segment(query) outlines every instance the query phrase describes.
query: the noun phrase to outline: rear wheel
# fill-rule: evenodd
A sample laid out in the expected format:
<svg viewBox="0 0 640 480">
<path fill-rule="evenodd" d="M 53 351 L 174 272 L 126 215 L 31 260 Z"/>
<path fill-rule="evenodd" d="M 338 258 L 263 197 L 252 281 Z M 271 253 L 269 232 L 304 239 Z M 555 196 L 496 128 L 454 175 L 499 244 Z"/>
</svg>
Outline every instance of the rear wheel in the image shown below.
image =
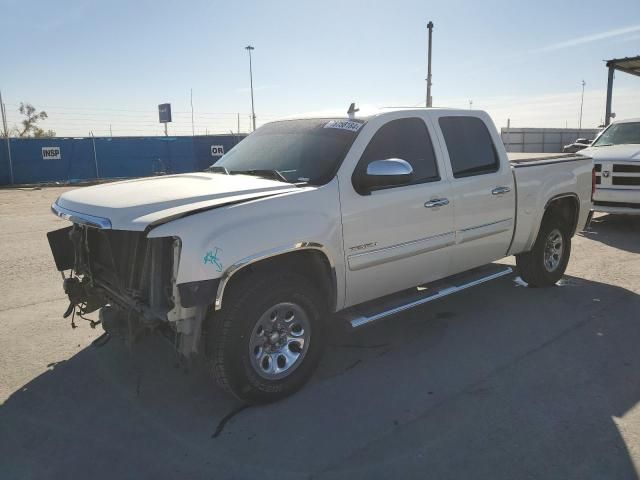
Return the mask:
<svg viewBox="0 0 640 480">
<path fill-rule="evenodd" d="M 541 287 L 554 285 L 563 275 L 567 267 L 571 250 L 571 238 L 566 225 L 561 217 L 554 215 L 548 215 L 544 218 L 532 251 L 516 256 L 516 262 L 522 279 L 533 287 Z"/>
<path fill-rule="evenodd" d="M 213 373 L 219 384 L 240 399 L 249 403 L 267 403 L 281 399 L 297 391 L 309 378 L 318 364 L 324 345 L 324 326 L 322 320 L 323 309 L 318 290 L 303 276 L 295 273 L 271 274 L 256 274 L 248 276 L 234 285 L 225 297 L 224 308 L 211 317 L 208 341 L 213 351 Z"/>
</svg>

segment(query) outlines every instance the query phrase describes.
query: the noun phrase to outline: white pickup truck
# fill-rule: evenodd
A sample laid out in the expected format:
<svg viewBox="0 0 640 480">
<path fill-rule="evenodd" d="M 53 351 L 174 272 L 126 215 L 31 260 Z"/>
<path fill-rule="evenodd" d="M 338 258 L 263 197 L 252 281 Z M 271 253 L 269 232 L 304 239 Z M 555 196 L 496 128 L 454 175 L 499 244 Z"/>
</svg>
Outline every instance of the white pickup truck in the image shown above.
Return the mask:
<svg viewBox="0 0 640 480">
<path fill-rule="evenodd" d="M 640 118 L 617 121 L 608 126 L 597 138 L 590 147 L 579 153 L 592 157 L 595 164 L 596 186 L 594 197 L 594 210 L 614 214 L 621 214 L 640 215 Z"/>
<path fill-rule="evenodd" d="M 515 254 L 521 277 L 532 286 L 551 286 L 563 275 L 569 259 L 572 236 L 589 222 L 594 179 L 591 158 L 574 154 L 510 161 L 490 117 L 482 111 L 442 109 L 389 109 L 370 116 L 296 119 L 267 123 L 237 145 L 206 172 L 131 180 L 78 189 L 62 194 L 52 206 L 53 212 L 74 225 L 47 234 L 57 267 L 62 273 L 70 304 L 65 316 L 100 310 L 100 318 L 107 335 L 126 334 L 131 339 L 154 329 L 167 333 L 181 354 L 203 353 L 211 362 L 212 372 L 219 384 L 246 402 L 259 403 L 277 400 L 300 388 L 316 367 L 329 334 L 328 322 L 346 320 L 357 327 L 512 272 L 490 262 Z"/>
</svg>

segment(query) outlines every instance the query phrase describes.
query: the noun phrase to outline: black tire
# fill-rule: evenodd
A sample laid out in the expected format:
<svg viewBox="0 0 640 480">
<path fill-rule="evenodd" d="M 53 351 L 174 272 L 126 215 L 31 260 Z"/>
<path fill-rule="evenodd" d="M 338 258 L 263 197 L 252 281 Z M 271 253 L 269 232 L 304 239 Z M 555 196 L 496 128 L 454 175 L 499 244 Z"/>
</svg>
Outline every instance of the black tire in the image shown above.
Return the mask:
<svg viewBox="0 0 640 480">
<path fill-rule="evenodd" d="M 563 275 L 567 267 L 571 251 L 571 237 L 568 227 L 561 217 L 554 215 L 545 215 L 532 250 L 516 256 L 516 263 L 521 277 L 530 287 L 545 287 L 554 285 Z M 553 269 L 549 263 L 545 264 L 545 252 L 550 243 L 554 244 L 552 239 L 557 237 L 556 233 L 560 233 L 562 250 Z M 555 258 L 557 251 L 547 255 L 547 259 L 551 256 Z"/>
<path fill-rule="evenodd" d="M 207 346 L 213 357 L 213 375 L 219 385 L 242 401 L 251 404 L 270 403 L 291 395 L 303 386 L 317 367 L 325 345 L 325 329 L 323 323 L 324 307 L 319 292 L 307 278 L 297 273 L 284 272 L 280 274 L 250 273 L 232 285 L 225 295 L 222 309 L 210 316 L 207 334 Z M 269 310 L 288 302 L 300 308 L 300 317 L 306 317 L 309 333 L 306 350 L 296 347 L 303 352 L 302 357 L 291 363 L 291 371 L 281 378 L 266 378 L 260 375 L 277 375 L 267 373 L 257 356 L 251 357 L 250 345 L 265 320 L 264 316 Z M 281 361 L 284 355 L 262 353 L 262 359 L 269 357 L 268 363 Z M 271 335 L 263 330 L 263 339 L 272 339 Z M 265 347 L 267 353 L 272 345 Z"/>
</svg>

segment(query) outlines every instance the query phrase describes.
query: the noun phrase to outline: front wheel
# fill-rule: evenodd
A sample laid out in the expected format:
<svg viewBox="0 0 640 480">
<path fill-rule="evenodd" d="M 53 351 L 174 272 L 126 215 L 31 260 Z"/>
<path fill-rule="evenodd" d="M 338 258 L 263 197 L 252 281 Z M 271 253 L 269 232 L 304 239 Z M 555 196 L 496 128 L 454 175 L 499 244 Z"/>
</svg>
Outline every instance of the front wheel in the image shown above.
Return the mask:
<svg viewBox="0 0 640 480">
<path fill-rule="evenodd" d="M 218 383 L 241 400 L 251 404 L 273 402 L 294 393 L 308 380 L 318 363 L 324 346 L 323 303 L 316 288 L 302 275 L 287 272 L 280 274 L 257 274 L 248 276 L 231 287 L 222 310 L 214 314 L 210 320 L 212 327 L 208 340 L 213 352 L 213 373 Z"/>
<path fill-rule="evenodd" d="M 554 285 L 563 275 L 567 267 L 571 250 L 571 237 L 565 224 L 559 216 L 549 215 L 544 218 L 532 250 L 516 256 L 516 263 L 522 279 L 532 287 L 542 287 Z"/>
</svg>

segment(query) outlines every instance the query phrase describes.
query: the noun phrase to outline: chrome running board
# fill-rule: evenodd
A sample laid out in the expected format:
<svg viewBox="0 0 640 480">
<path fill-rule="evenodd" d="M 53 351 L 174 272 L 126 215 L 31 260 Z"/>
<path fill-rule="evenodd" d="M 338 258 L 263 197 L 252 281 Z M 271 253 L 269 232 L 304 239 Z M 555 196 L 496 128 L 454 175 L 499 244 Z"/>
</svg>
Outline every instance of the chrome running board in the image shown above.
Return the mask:
<svg viewBox="0 0 640 480">
<path fill-rule="evenodd" d="M 490 265 L 473 270 L 466 276 L 457 275 L 422 287 L 418 287 L 417 291 L 423 290 L 418 299 L 415 293 L 408 299 L 406 293 L 398 295 L 404 297 L 405 302 L 398 304 L 397 296 L 388 297 L 382 310 L 375 312 L 360 313 L 355 309 L 349 309 L 345 316 L 354 329 L 370 323 L 405 311 L 427 303 L 512 273 L 513 269 L 509 267 Z M 483 273 L 489 268 L 493 269 L 492 273 Z M 496 266 L 499 270 L 495 271 Z"/>
</svg>

